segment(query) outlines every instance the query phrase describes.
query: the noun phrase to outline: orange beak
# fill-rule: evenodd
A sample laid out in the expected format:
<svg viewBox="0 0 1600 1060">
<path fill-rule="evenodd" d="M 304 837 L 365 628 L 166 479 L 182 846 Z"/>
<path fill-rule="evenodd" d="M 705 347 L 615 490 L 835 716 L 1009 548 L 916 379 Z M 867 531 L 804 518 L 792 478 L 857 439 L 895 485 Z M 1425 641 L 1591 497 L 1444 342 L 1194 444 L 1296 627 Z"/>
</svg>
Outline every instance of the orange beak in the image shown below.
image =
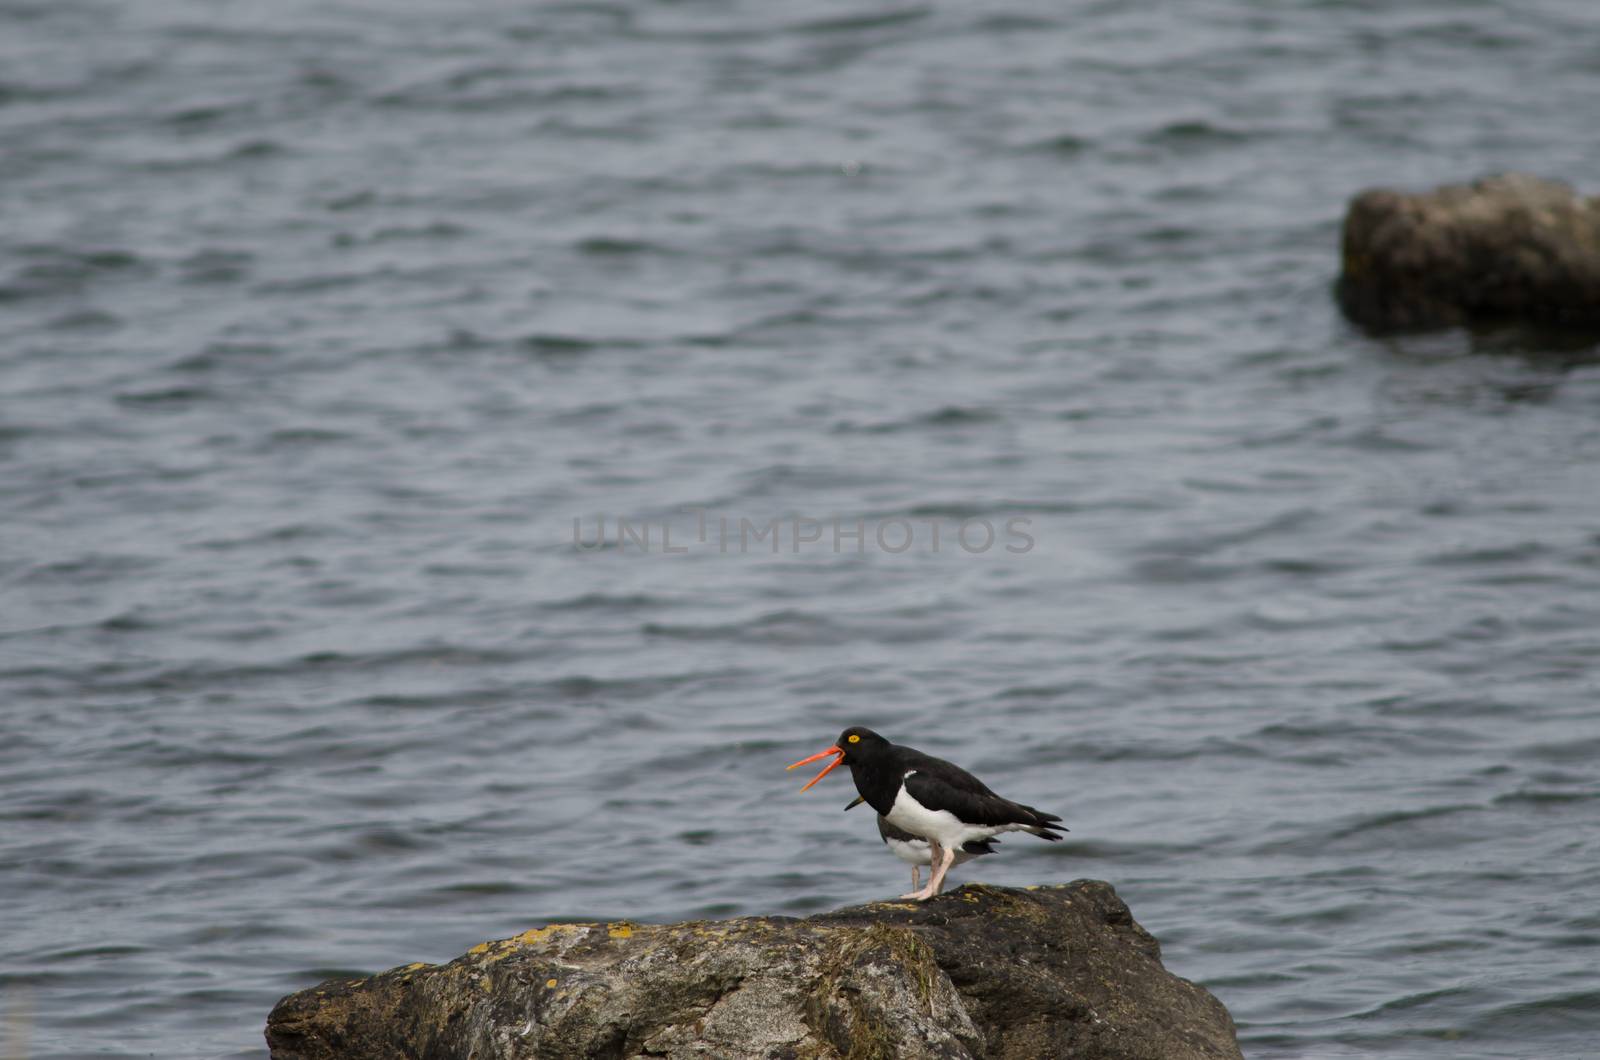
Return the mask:
<svg viewBox="0 0 1600 1060">
<path fill-rule="evenodd" d="M 831 755 L 837 756 L 814 778 L 801 789 L 802 792 L 808 790 L 835 768 L 844 761 L 844 751 L 837 746 L 831 746 L 825 750 L 794 763 L 785 768 L 791 770 Z"/>
</svg>

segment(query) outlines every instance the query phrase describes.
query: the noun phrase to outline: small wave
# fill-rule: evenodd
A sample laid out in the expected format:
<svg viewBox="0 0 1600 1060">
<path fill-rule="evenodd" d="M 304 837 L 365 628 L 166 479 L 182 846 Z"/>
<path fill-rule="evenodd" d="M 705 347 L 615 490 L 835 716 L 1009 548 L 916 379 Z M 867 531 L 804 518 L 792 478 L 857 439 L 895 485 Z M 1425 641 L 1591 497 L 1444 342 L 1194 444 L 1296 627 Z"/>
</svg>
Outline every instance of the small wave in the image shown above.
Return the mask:
<svg viewBox="0 0 1600 1060">
<path fill-rule="evenodd" d="M 220 284 L 237 282 L 248 277 L 255 255 L 248 251 L 231 249 L 211 248 L 188 255 L 179 262 L 182 282 L 194 284 Z"/>
<path fill-rule="evenodd" d="M 158 118 L 161 123 L 186 131 L 212 126 L 255 109 L 256 103 L 250 100 L 236 100 L 223 102 L 196 104 L 187 104 Z"/>
<path fill-rule="evenodd" d="M 1398 810 L 1362 816 L 1352 822 L 1329 831 L 1325 837 L 1332 842 L 1368 833 L 1384 831 L 1420 823 L 1467 814 L 1477 814 L 1483 812 L 1483 807 L 1475 804 L 1452 804 L 1411 810 Z"/>
<path fill-rule="evenodd" d="M 1540 1041 L 1552 1033 L 1580 1033 L 1587 1037 L 1590 1046 L 1594 1045 L 1595 1018 L 1600 1009 L 1600 990 L 1589 989 L 1549 994 L 1538 999 L 1479 1010 L 1470 1025 L 1500 1037 L 1512 1037 L 1522 1041 Z M 1542 1055 L 1555 1055 L 1548 1051 Z"/>
<path fill-rule="evenodd" d="M 1044 847 L 1030 848 L 1034 858 L 1084 860 L 1141 865 L 1181 861 L 1207 851 L 1206 843 L 1134 842 L 1121 842 L 1113 840 L 1074 838 L 1070 832 L 1064 841 Z"/>
<path fill-rule="evenodd" d="M 1045 763 L 1183 762 L 1216 759 L 1262 759 L 1268 757 L 1266 752 L 1244 741 L 1213 737 L 1198 741 L 1185 739 L 1164 740 L 1148 737 L 1126 741 L 1079 738 L 1064 746 L 1042 748 L 1031 752 L 1030 761 Z"/>
<path fill-rule="evenodd" d="M 1074 681 L 1047 685 L 1019 685 L 1007 687 L 996 694 L 996 698 L 1004 700 L 1060 700 L 1082 695 L 1089 692 L 1102 691 L 1099 686 L 1087 681 Z"/>
<path fill-rule="evenodd" d="M 1387 959 L 1401 959 L 1433 954 L 1457 954 L 1492 949 L 1493 943 L 1481 936 L 1447 936 L 1434 933 L 1411 933 L 1396 938 L 1391 942 L 1374 948 L 1374 954 Z"/>
<path fill-rule="evenodd" d="M 1167 124 L 1144 137 L 1146 143 L 1159 146 L 1190 147 L 1229 146 L 1248 142 L 1258 137 L 1259 133 L 1220 126 L 1204 120 L 1186 120 Z"/>
<path fill-rule="evenodd" d="M 372 709 L 422 711 L 512 705 L 524 720 L 550 715 L 542 712 L 541 704 L 557 702 L 581 702 L 585 703 L 645 700 L 670 692 L 739 675 L 737 671 L 693 671 L 684 673 L 627 678 L 601 678 L 579 674 L 539 681 L 480 688 L 458 688 L 436 693 L 382 693 L 363 696 L 349 701 L 353 705 Z"/>
<path fill-rule="evenodd" d="M 1488 565 L 1521 562 L 1546 556 L 1552 552 L 1548 545 L 1536 541 L 1523 541 L 1515 544 L 1448 550 L 1424 557 L 1420 561 L 1423 565 L 1448 567 Z"/>
<path fill-rule="evenodd" d="M 1476 992 L 1473 988 L 1464 986 L 1453 986 L 1411 993 L 1385 1002 L 1368 1010 L 1351 1014 L 1347 1018 L 1355 1020 L 1369 1020 L 1383 1017 L 1395 1012 L 1405 1012 L 1438 1006 L 1442 1003 L 1447 1007 L 1452 1007 L 1451 1003 L 1466 1001 L 1475 998 Z"/>
<path fill-rule="evenodd" d="M 532 885 L 524 881 L 502 880 L 469 881 L 432 888 L 429 893 L 442 898 L 467 897 L 475 898 L 508 895 L 522 895 L 536 893 L 543 889 Z"/>
<path fill-rule="evenodd" d="M 344 273 L 326 273 L 289 279 L 267 281 L 254 286 L 255 293 L 263 295 L 287 295 L 294 296 L 353 288 L 383 277 L 380 272 L 365 273 L 348 272 Z"/>
<path fill-rule="evenodd" d="M 849 34 L 867 30 L 897 27 L 917 23 L 929 18 L 935 10 L 930 7 L 915 7 L 854 15 L 814 19 L 791 24 L 787 28 L 789 32 L 811 35 Z"/>
<path fill-rule="evenodd" d="M 608 344 L 602 341 L 567 334 L 537 333 L 520 338 L 516 344 L 519 349 L 542 358 L 553 357 L 571 357 L 591 352 Z"/>
<path fill-rule="evenodd" d="M 1182 556 L 1166 556 L 1139 560 L 1130 565 L 1128 572 L 1130 577 L 1138 581 L 1156 584 L 1192 584 L 1228 581 L 1237 577 L 1241 571 L 1239 565 L 1208 562 Z"/>
<path fill-rule="evenodd" d="M 354 436 L 348 432 L 320 427 L 277 428 L 267 435 L 266 440 L 269 446 L 277 447 L 294 448 L 323 445 L 351 440 Z"/>
<path fill-rule="evenodd" d="M 0 302 L 52 297 L 83 292 L 91 285 L 105 279 L 154 273 L 154 266 L 132 251 L 121 249 L 74 250 L 52 246 L 31 246 L 20 249 L 20 256 L 36 259 L 31 263 L 21 266 L 10 279 L 0 284 Z"/>
<path fill-rule="evenodd" d="M 130 553 L 89 553 L 70 560 L 61 560 L 31 566 L 17 577 L 23 583 L 45 584 L 59 581 L 76 584 L 90 584 L 123 578 L 159 566 L 160 560 L 153 556 Z"/>
<path fill-rule="evenodd" d="M 1380 427 L 1369 427 L 1348 434 L 1334 440 L 1333 444 L 1373 453 L 1419 453 L 1432 451 L 1438 447 L 1433 444 L 1399 436 L 1391 430 Z"/>
<path fill-rule="evenodd" d="M 164 624 L 150 619 L 148 610 L 136 609 L 122 612 L 102 620 L 96 624 L 98 629 L 108 632 L 135 632 L 159 629 Z"/>
<path fill-rule="evenodd" d="M 262 528 L 251 533 L 234 537 L 205 539 L 198 542 L 196 547 L 218 551 L 228 551 L 319 540 L 334 536 L 335 531 L 328 526 L 298 522 L 293 522 Z"/>
<path fill-rule="evenodd" d="M 339 244 L 343 246 L 360 245 L 378 245 L 388 243 L 413 241 L 428 242 L 440 242 L 460 239 L 473 235 L 473 229 L 463 224 L 447 221 L 438 220 L 408 225 L 393 225 L 380 228 L 365 236 L 349 236 Z"/>
<path fill-rule="evenodd" d="M 847 434 L 892 434 L 914 430 L 978 426 L 1004 422 L 1004 416 L 995 409 L 975 406 L 949 405 L 904 419 L 859 424 L 847 421 L 833 427 L 834 433 Z"/>
<path fill-rule="evenodd" d="M 247 139 L 229 149 L 223 157 L 227 160 L 251 160 L 267 158 L 288 153 L 288 148 L 279 142 L 266 139 Z"/>
<path fill-rule="evenodd" d="M 1531 744 L 1518 748 L 1514 751 L 1514 757 L 1554 763 L 1589 762 L 1600 760 L 1600 738 L 1591 737 L 1586 739 L 1575 739 L 1556 742 Z"/>
<path fill-rule="evenodd" d="M 123 325 L 123 319 L 117 315 L 108 311 L 97 309 L 81 309 L 66 313 L 50 321 L 48 326 L 54 331 L 90 331 L 103 332 L 116 330 Z"/>
<path fill-rule="evenodd" d="M 592 236 L 581 239 L 574 244 L 574 249 L 582 254 L 598 257 L 622 257 L 648 254 L 663 255 L 676 255 L 677 252 L 661 244 L 645 240 L 613 236 Z"/>
<path fill-rule="evenodd" d="M 183 357 L 169 365 L 172 369 L 187 372 L 207 372 L 243 364 L 257 364 L 273 360 L 281 356 L 284 351 L 279 347 L 266 343 L 212 342 L 198 352 Z"/>
<path fill-rule="evenodd" d="M 1518 806 L 1549 807 L 1564 806 L 1600 800 L 1600 791 L 1571 791 L 1528 789 L 1523 789 L 1518 791 L 1501 795 L 1495 798 L 1491 804 L 1498 806 Z"/>
<path fill-rule="evenodd" d="M 217 399 L 219 395 L 209 388 L 198 386 L 174 386 L 116 394 L 114 400 L 119 404 L 132 407 L 165 408 L 190 405 Z"/>
<path fill-rule="evenodd" d="M 550 648 L 540 645 L 517 649 L 477 648 L 444 644 L 411 646 L 384 651 L 358 652 L 319 651 L 262 663 L 171 662 L 137 659 L 112 661 L 89 666 L 37 666 L 5 672 L 12 677 L 58 678 L 72 681 L 81 692 L 189 691 L 304 675 L 357 674 L 415 667 L 463 669 L 519 663 L 547 657 Z"/>
<path fill-rule="evenodd" d="M 128 957 L 151 952 L 149 947 L 137 945 L 106 943 L 98 945 L 68 949 L 41 955 L 41 960 L 48 963 L 62 962 L 109 957 Z"/>
<path fill-rule="evenodd" d="M 417 111 L 489 113 L 506 110 L 533 110 L 591 103 L 604 103 L 635 98 L 638 93 L 633 87 L 614 83 L 579 83 L 550 85 L 522 83 L 535 75 L 531 72 L 506 68 L 486 67 L 461 71 L 438 80 L 386 92 L 371 100 L 375 107 Z"/>
<path fill-rule="evenodd" d="M 673 606 L 678 602 L 667 598 L 642 593 L 624 594 L 613 594 L 593 592 L 541 604 L 542 609 L 554 611 L 585 610 L 632 612 Z"/>
<path fill-rule="evenodd" d="M 784 610 L 763 615 L 751 621 L 700 625 L 652 622 L 641 626 L 641 632 L 647 636 L 686 640 L 709 641 L 727 640 L 736 642 L 799 645 L 838 645 L 851 642 L 855 635 L 832 619 L 802 611 Z"/>
</svg>

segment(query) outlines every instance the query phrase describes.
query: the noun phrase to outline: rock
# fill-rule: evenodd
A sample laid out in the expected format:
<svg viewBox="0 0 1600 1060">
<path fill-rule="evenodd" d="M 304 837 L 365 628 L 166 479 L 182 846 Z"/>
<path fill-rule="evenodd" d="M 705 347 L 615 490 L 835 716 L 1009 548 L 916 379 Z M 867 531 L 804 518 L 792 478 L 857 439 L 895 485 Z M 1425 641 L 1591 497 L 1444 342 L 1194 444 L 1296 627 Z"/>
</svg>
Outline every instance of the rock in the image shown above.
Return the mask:
<svg viewBox="0 0 1600 1060">
<path fill-rule="evenodd" d="M 1515 323 L 1553 327 L 1600 328 L 1600 197 L 1582 199 L 1568 185 L 1515 173 L 1414 195 L 1382 189 L 1364 191 L 1352 200 L 1344 222 L 1342 271 L 1337 290 L 1342 309 L 1357 323 L 1379 332 L 1467 324 Z"/>
<path fill-rule="evenodd" d="M 806 918 L 768 917 L 664 925 L 556 924 L 476 947 L 445 966 L 415 964 L 363 979 L 332 980 L 284 998 L 270 1014 L 266 1032 L 273 1060 L 505 1060 L 534 1057 L 805 1058 L 1056 1058 L 1168 1060 L 1240 1057 L 1231 1017 L 1210 993 L 1162 968 L 1157 941 L 1134 922 L 1127 907 L 1106 882 L 1081 882 L 1022 890 L 969 884 L 924 904 L 887 901 Z"/>
</svg>

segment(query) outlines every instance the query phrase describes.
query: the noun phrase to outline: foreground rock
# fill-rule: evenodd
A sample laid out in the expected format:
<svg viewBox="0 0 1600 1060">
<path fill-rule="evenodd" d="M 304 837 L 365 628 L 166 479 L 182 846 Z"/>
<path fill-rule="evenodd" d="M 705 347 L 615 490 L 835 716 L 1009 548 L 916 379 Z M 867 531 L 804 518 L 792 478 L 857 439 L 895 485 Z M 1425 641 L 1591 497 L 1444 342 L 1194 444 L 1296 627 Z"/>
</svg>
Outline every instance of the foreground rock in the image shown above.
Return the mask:
<svg viewBox="0 0 1600 1060">
<path fill-rule="evenodd" d="M 545 1057 L 998 1058 L 1138 1058 L 1148 1060 L 1240 1057 L 1232 1020 L 1212 994 L 1162 968 L 1157 941 L 1133 921 L 1127 907 L 1105 882 L 1081 881 L 1025 890 L 967 885 L 927 903 L 877 903 L 808 918 L 765 917 L 665 925 L 557 924 L 477 947 L 445 966 L 412 965 L 365 979 L 333 980 L 283 999 L 268 1018 L 267 1037 L 274 1060 L 453 1060 Z"/>
<path fill-rule="evenodd" d="M 1582 199 L 1568 185 L 1524 175 L 1507 175 L 1419 194 L 1370 189 L 1353 199 L 1344 222 L 1342 274 L 1337 289 L 1342 308 L 1354 321 L 1374 330 L 1412 329 L 1465 324 L 1514 322 L 1539 326 L 1600 328 L 1600 197 Z"/>
</svg>

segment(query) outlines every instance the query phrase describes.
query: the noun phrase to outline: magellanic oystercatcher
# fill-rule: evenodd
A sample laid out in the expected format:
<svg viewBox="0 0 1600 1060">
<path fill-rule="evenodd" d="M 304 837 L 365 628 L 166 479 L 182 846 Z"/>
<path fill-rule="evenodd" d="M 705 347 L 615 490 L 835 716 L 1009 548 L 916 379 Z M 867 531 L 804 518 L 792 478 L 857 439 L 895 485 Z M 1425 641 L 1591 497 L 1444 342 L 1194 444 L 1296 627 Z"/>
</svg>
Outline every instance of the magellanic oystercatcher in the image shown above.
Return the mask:
<svg viewBox="0 0 1600 1060">
<path fill-rule="evenodd" d="M 807 791 L 841 763 L 849 765 L 858 794 L 892 826 L 929 842 L 932 870 L 928 885 L 902 897 L 925 901 L 940 892 L 947 871 L 970 842 L 986 840 L 1007 831 L 1026 831 L 1051 841 L 1061 840 L 1060 817 L 1002 798 L 961 767 L 906 746 L 898 746 L 869 729 L 855 725 L 842 732 L 835 745 L 789 766 L 789 770 L 831 755 L 837 757 L 800 790 Z"/>
<path fill-rule="evenodd" d="M 877 827 L 881 838 L 889 850 L 899 859 L 911 866 L 913 881 L 913 892 L 921 888 L 920 867 L 932 864 L 931 846 L 928 840 L 911 834 L 892 825 L 881 813 L 876 816 Z M 998 839 L 972 840 L 955 853 L 951 866 L 958 866 L 976 857 L 997 852 L 994 846 Z M 864 798 L 859 796 L 845 807 L 847 811 L 864 802 Z"/>
</svg>

